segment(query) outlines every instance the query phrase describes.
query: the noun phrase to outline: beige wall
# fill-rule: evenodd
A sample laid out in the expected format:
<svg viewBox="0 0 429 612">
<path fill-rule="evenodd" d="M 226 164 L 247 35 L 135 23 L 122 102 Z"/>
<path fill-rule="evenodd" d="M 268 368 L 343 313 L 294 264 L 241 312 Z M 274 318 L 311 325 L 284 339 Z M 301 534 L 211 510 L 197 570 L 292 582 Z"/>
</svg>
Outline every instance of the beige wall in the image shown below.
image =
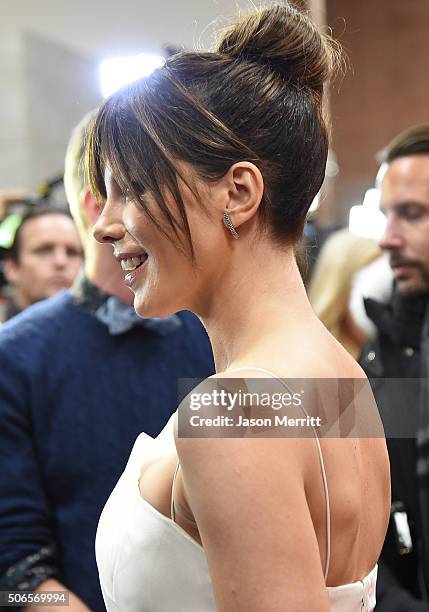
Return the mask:
<svg viewBox="0 0 429 612">
<path fill-rule="evenodd" d="M 161 52 L 164 44 L 207 47 L 212 43 L 213 31 L 226 24 L 226 17 L 236 13 L 238 7 L 251 7 L 251 0 L 184 0 L 179 4 L 174 0 L 151 2 L 143 0 L 105 0 L 101 1 L 75 0 L 71 2 L 64 0 L 0 0 L 0 86 L 1 96 L 0 119 L 0 189 L 22 187 L 33 190 L 42 181 L 62 171 L 64 152 L 72 128 L 83 115 L 101 101 L 98 67 L 99 60 L 112 55 L 141 52 Z"/>
<path fill-rule="evenodd" d="M 326 0 L 307 0 L 308 6 L 313 20 L 319 25 L 324 25 L 326 22 Z"/>
<path fill-rule="evenodd" d="M 31 33 L 15 31 L 0 37 L 0 84 L 1 89 L 0 124 L 0 189 L 17 188 L 35 189 L 39 183 L 62 173 L 65 150 L 73 127 L 87 111 L 98 105 L 101 101 L 98 79 L 98 65 L 95 60 Z"/>
<path fill-rule="evenodd" d="M 0 0 L 1 27 L 8 30 L 16 28 L 31 31 L 77 51 L 99 56 L 114 54 L 145 52 L 159 52 L 165 43 L 173 43 L 191 48 L 199 44 L 206 46 L 210 43 L 212 30 L 223 24 L 225 18 L 235 14 L 238 8 L 251 8 L 254 3 L 250 0 L 166 0 L 157 1 L 149 0 L 49 0 Z"/>
</svg>

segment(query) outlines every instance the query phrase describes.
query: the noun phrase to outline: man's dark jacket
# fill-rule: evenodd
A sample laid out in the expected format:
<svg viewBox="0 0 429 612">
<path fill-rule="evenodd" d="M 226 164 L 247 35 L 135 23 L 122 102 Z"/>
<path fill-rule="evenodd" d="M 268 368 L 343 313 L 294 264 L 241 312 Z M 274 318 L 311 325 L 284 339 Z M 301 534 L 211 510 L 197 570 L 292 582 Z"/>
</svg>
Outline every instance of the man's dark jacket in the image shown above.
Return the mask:
<svg viewBox="0 0 429 612">
<path fill-rule="evenodd" d="M 377 328 L 377 337 L 365 346 L 359 361 L 370 380 L 385 429 L 391 468 L 392 494 L 392 503 L 401 502 L 406 512 L 413 543 L 413 550 L 407 554 L 399 554 L 394 522 L 391 518 L 380 561 L 377 585 L 377 612 L 388 612 L 429 611 L 429 605 L 426 601 L 426 588 L 423 579 L 421 541 L 422 518 L 420 508 L 416 470 L 417 460 L 416 438 L 418 427 L 418 418 L 422 387 L 420 383 L 421 369 L 421 333 L 428 296 L 416 296 L 404 297 L 395 293 L 388 304 L 381 304 L 370 299 L 364 300 L 367 313 Z M 424 519 L 429 521 L 429 515 Z"/>
</svg>

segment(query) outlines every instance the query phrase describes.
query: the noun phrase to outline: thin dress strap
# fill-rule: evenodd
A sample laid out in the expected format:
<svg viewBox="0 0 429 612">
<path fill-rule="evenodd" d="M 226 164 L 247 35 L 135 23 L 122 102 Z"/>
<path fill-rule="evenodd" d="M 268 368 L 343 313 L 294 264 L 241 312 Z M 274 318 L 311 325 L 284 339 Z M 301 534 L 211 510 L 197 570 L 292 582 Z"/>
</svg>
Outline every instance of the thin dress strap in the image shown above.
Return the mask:
<svg viewBox="0 0 429 612">
<path fill-rule="evenodd" d="M 171 510 L 170 508 L 171 520 L 176 523 L 176 516 L 174 502 L 174 495 L 176 479 L 180 464 L 179 460 L 178 459 L 172 481 L 171 500 Z"/>
<path fill-rule="evenodd" d="M 330 562 L 331 536 L 330 504 L 326 472 L 319 437 L 314 426 L 312 427 L 315 437 L 319 458 L 325 497 L 326 505 L 326 555 L 324 577 L 326 583 L 328 575 Z M 232 372 L 242 370 L 248 370 L 250 369 L 262 372 L 276 379 L 290 392 L 291 390 L 285 382 L 277 375 L 266 369 L 254 366 L 244 366 L 228 370 L 228 372 Z M 301 408 L 305 416 L 309 416 L 302 404 L 301 403 Z"/>
<path fill-rule="evenodd" d="M 330 508 L 329 495 L 326 472 L 320 442 L 316 429 L 312 426 L 315 437 L 319 458 L 326 503 L 326 555 L 324 577 L 326 583 L 328 575 L 330 562 L 331 535 L 330 534 L 331 529 L 330 526 Z M 266 369 L 254 366 L 245 366 L 227 370 L 231 372 L 250 369 L 262 372 L 280 381 L 280 382 L 287 390 L 289 392 L 291 391 L 284 381 L 280 377 Z M 175 521 L 174 493 L 177 474 L 181 463 L 178 461 L 173 475 L 171 497 L 171 518 L 174 523 Z M 307 418 L 309 416 L 304 407 L 301 404 L 301 408 Z"/>
</svg>

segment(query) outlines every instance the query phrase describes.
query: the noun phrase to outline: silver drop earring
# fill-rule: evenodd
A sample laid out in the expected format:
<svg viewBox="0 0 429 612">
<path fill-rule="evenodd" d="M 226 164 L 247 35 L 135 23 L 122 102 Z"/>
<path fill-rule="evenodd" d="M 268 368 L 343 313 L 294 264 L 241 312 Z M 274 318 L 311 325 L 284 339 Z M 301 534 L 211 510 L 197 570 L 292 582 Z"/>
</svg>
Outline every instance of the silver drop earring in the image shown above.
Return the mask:
<svg viewBox="0 0 429 612">
<path fill-rule="evenodd" d="M 230 231 L 234 239 L 238 239 L 239 235 L 233 224 L 229 215 L 226 211 L 223 214 L 223 221 L 228 230 Z"/>
</svg>

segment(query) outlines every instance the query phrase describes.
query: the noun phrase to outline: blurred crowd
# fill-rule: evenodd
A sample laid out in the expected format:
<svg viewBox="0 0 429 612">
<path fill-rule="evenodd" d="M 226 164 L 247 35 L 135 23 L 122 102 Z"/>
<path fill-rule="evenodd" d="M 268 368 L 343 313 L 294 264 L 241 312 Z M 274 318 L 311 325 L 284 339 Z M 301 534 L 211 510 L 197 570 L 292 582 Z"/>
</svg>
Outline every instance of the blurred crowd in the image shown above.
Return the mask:
<svg viewBox="0 0 429 612">
<path fill-rule="evenodd" d="M 177 407 L 176 379 L 181 377 L 200 378 L 213 373 L 212 355 L 206 333 L 194 315 L 183 313 L 162 319 L 140 319 L 133 311 L 131 293 L 123 284 L 123 274 L 108 245 L 97 244 L 90 233 L 100 211 L 83 177 L 82 163 L 90 113 L 73 132 L 65 159 L 65 191 L 68 203 L 63 208 L 19 190 L 2 191 L 0 197 L 0 453 L 3 463 L 0 478 L 0 589 L 69 588 L 72 610 L 103 610 L 93 548 L 98 515 L 123 468 L 133 441 L 142 430 L 155 437 Z M 389 529 L 379 565 L 377 611 L 429 610 L 429 406 L 425 384 L 429 365 L 429 124 L 413 127 L 398 135 L 384 150 L 385 171 L 380 186 L 380 208 L 386 216 L 386 230 L 379 241 L 354 234 L 347 228 L 321 228 L 310 218 L 301 251 L 311 250 L 302 270 L 310 302 L 324 325 L 360 364 L 371 381 L 386 431 L 391 431 L 393 405 L 412 423 L 406 433 L 393 426 L 388 441 L 392 482 L 392 505 Z M 410 384 L 389 385 L 391 378 Z M 89 479 L 89 465 L 98 466 Z M 155 382 L 162 380 L 162 395 Z M 115 373 L 127 372 L 126 380 Z"/>
</svg>

